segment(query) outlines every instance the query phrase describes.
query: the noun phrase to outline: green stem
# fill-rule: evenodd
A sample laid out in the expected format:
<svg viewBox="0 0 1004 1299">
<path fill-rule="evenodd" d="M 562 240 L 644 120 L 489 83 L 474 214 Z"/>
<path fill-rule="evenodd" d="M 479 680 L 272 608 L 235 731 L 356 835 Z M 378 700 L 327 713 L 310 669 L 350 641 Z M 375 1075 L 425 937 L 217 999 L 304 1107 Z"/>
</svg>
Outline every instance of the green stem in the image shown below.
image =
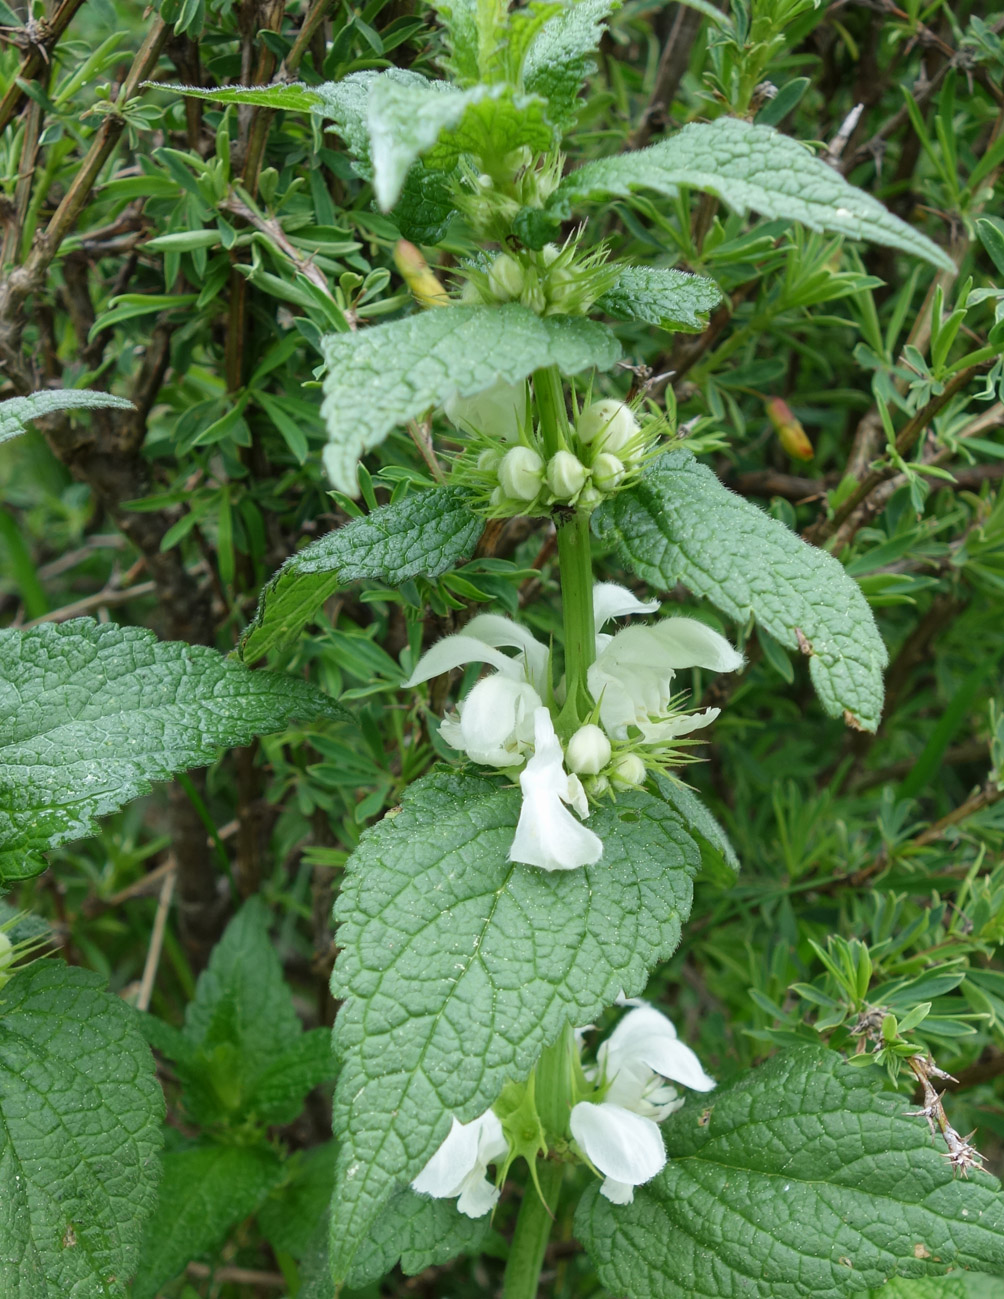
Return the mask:
<svg viewBox="0 0 1004 1299">
<path fill-rule="evenodd" d="M 595 656 L 595 640 L 592 595 L 593 578 L 591 560 L 589 518 L 587 513 L 566 511 L 556 524 L 564 626 L 566 701 L 558 720 L 557 731 L 566 740 L 593 710 L 587 684 L 587 671 Z M 568 447 L 571 434 L 561 377 L 555 365 L 534 372 L 533 381 L 544 451 L 547 458 Z"/>
<path fill-rule="evenodd" d="M 547 1161 L 538 1162 L 538 1180 L 544 1204 L 531 1181 L 526 1186 L 504 1276 L 502 1299 L 536 1299 L 541 1268 L 554 1220 L 551 1214 L 556 1210 L 564 1168 L 563 1164 Z"/>
</svg>

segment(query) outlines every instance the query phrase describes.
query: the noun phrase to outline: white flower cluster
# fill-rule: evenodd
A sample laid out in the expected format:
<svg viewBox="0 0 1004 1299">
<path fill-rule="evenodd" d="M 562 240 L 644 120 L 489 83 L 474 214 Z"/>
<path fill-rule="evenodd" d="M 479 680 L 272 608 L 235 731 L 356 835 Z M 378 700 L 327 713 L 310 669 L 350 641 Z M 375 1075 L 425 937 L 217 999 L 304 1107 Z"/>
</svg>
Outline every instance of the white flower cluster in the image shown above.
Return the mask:
<svg viewBox="0 0 1004 1299">
<path fill-rule="evenodd" d="M 604 1177 L 600 1193 L 616 1204 L 631 1203 L 635 1187 L 651 1180 L 665 1165 L 666 1153 L 658 1125 L 684 1103 L 671 1081 L 698 1092 L 710 1091 L 716 1084 L 704 1071 L 694 1051 L 679 1041 L 673 1024 L 657 1010 L 641 1002 L 636 1008 L 629 1011 L 598 1049 L 596 1066 L 585 1071 L 586 1082 L 593 1084 L 594 1094 L 574 1105 L 570 1117 L 570 1132 L 581 1155 Z M 469 1123 L 463 1125 L 454 1117 L 448 1137 L 412 1183 L 412 1190 L 438 1198 L 457 1198 L 459 1211 L 474 1219 L 493 1210 L 501 1191 L 487 1176 L 489 1164 L 504 1165 L 510 1149 L 501 1122 L 491 1109 Z M 581 1046 L 585 1029 L 576 1034 Z"/>
<path fill-rule="evenodd" d="M 445 403 L 444 411 L 457 428 L 510 444 L 508 451 L 486 448 L 477 459 L 478 470 L 497 480 L 488 500 L 493 509 L 509 505 L 527 513 L 536 504 L 541 510 L 558 505 L 591 509 L 623 484 L 627 476 L 639 466 L 649 442 L 628 405 L 613 399 L 598 400 L 584 409 L 576 420 L 571 449 L 560 450 L 546 460 L 528 436 L 528 395 L 526 383 L 511 385 L 499 382 L 471 398 L 453 398 Z"/>
<path fill-rule="evenodd" d="M 612 618 L 656 611 L 659 602 L 642 603 L 627 589 L 608 582 L 595 587 L 596 657 L 586 676 L 598 720 L 578 728 L 563 752 L 545 701 L 549 696 L 549 650 L 520 625 L 500 615 L 480 614 L 469 622 L 462 633 L 444 638 L 423 655 L 406 685 L 412 686 L 468 663 L 489 663 L 497 671 L 481 679 L 439 726 L 444 741 L 479 764 L 511 771 L 518 768 L 523 801 L 509 859 L 548 870 L 567 870 L 597 863 L 603 854 L 602 840 L 583 823 L 590 813 L 587 791 L 596 798 L 612 787 L 623 789 L 642 784 L 647 774 L 645 756 L 656 759 L 672 740 L 712 723 L 719 709 L 689 714 L 672 707 L 672 682 L 676 672 L 696 667 L 725 672 L 737 670 L 744 660 L 725 638 L 697 620 L 679 617 L 661 620 L 653 626 L 631 626 L 611 636 L 599 630 Z M 516 658 L 502 652 L 502 647 L 518 650 Z"/>
</svg>

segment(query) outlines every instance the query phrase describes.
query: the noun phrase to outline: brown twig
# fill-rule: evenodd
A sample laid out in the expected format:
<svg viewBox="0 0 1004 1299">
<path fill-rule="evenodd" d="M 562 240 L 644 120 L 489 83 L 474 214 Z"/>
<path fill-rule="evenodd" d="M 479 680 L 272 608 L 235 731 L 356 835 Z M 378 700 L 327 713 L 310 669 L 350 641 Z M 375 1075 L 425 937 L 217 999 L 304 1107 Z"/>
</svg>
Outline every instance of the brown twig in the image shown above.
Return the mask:
<svg viewBox="0 0 1004 1299">
<path fill-rule="evenodd" d="M 0 131 L 4 130 L 20 107 L 26 95 L 23 84 L 37 78 L 39 74 L 50 62 L 51 52 L 85 0 L 62 0 L 52 17 L 24 28 L 28 45 L 28 50 L 16 75 L 12 79 L 0 102 Z"/>
<path fill-rule="evenodd" d="M 625 146 L 635 151 L 647 145 L 653 133 L 664 129 L 669 108 L 689 64 L 691 51 L 702 21 L 700 12 L 685 5 L 675 7 L 672 23 L 660 59 L 652 92 L 635 130 Z"/>
</svg>

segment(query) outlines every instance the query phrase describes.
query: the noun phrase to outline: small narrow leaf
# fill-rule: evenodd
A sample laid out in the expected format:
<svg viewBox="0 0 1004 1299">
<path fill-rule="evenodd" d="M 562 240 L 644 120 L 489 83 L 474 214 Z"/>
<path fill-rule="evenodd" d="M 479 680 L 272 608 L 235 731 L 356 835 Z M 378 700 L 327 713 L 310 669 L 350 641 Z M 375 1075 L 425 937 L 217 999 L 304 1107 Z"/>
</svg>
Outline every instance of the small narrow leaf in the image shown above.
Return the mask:
<svg viewBox="0 0 1004 1299">
<path fill-rule="evenodd" d="M 24 397 L 10 398 L 0 403 L 0 444 L 24 432 L 31 421 L 55 412 L 73 409 L 92 409 L 109 408 L 133 410 L 131 401 L 108 393 L 78 389 L 51 390 L 47 388 Z"/>
<path fill-rule="evenodd" d="M 616 544 L 622 560 L 654 587 L 670 591 L 680 581 L 742 624 L 752 615 L 781 645 L 808 655 L 810 675 L 826 711 L 857 728 L 873 731 L 880 720 L 883 696 L 882 670 L 888 657 L 870 609 L 859 587 L 833 556 L 806 543 L 779 522 L 723 486 L 713 472 L 682 449 L 661 456 L 634 487 L 614 497 L 593 515 L 594 529 L 605 540 Z"/>
<path fill-rule="evenodd" d="M 518 790 L 481 775 L 436 772 L 411 785 L 399 811 L 368 832 L 350 861 L 336 910 L 341 950 L 333 978 L 335 995 L 345 999 L 334 1028 L 341 1067 L 335 1102 L 335 1126 L 339 1147 L 331 1246 L 335 1277 L 348 1275 L 385 1202 L 420 1170 L 449 1131 L 451 1114 L 467 1122 L 494 1102 L 508 1079 L 522 1079 L 564 1025 L 590 1022 L 622 991 L 640 993 L 650 967 L 674 951 L 691 904 L 692 878 L 701 854 L 677 812 L 649 793 L 629 792 L 593 812 L 588 823 L 604 841 L 604 855 L 595 868 L 549 873 L 507 860 L 521 801 Z"/>
<path fill-rule="evenodd" d="M 564 374 L 575 374 L 590 367 L 610 369 L 620 357 L 620 347 L 611 331 L 599 322 L 559 315 L 542 318 L 521 305 L 511 303 L 499 307 L 461 306 L 426 312 L 351 333 L 326 335 L 321 345 L 328 368 L 322 412 L 327 422 L 329 439 L 323 458 L 333 485 L 348 494 L 358 495 L 356 464 L 362 455 L 380 444 L 394 427 L 421 415 L 455 395 L 473 396 L 501 380 L 514 384 L 538 368 L 554 363 Z"/>
<path fill-rule="evenodd" d="M 137 1263 L 144 1222 L 155 1208 L 164 1104 L 150 1052 L 138 1029 L 138 1016 L 118 997 L 104 991 L 97 975 L 46 959 L 14 975 L 0 993 L 0 1262 L 0 1291 L 5 1299 L 64 1299 L 68 1296 L 100 1295 L 104 1299 L 125 1299 Z"/>
<path fill-rule="evenodd" d="M 158 642 L 150 631 L 79 619 L 60 624 L 45 624 L 26 631 L 0 630 L 0 877 L 17 878 L 44 868 L 38 853 L 93 832 L 95 818 L 150 790 L 150 782 L 213 761 L 220 747 L 247 743 L 253 736 L 283 729 L 294 718 L 345 718 L 344 710 L 303 680 L 267 672 L 254 672 L 206 647 Z"/>
<path fill-rule="evenodd" d="M 189 97 L 224 104 L 245 104 L 278 110 L 303 111 L 318 111 L 320 101 L 319 88 L 308 87 L 305 83 L 294 82 L 260 87 L 229 86 L 208 88 L 157 82 L 143 83 L 160 91 L 169 91 Z"/>
<path fill-rule="evenodd" d="M 692 124 L 644 150 L 619 154 L 587 164 L 570 174 L 557 188 L 543 211 L 554 220 L 567 219 L 580 204 L 614 195 L 628 197 L 635 189 L 649 189 L 672 197 L 682 185 L 711 193 L 736 210 L 752 209 L 765 216 L 799 222 L 813 230 L 826 231 L 894 247 L 921 258 L 942 269 L 955 269 L 950 257 L 927 238 L 888 211 L 876 198 L 848 184 L 840 174 L 793 139 L 771 128 L 724 116 L 709 124 Z"/>
<path fill-rule="evenodd" d="M 621 273 L 616 285 L 597 301 L 597 308 L 616 319 L 637 321 L 680 332 L 701 332 L 708 324 L 708 313 L 722 301 L 722 293 L 713 280 L 671 269 L 627 267 Z"/>
<path fill-rule="evenodd" d="M 484 521 L 470 509 L 468 493 L 458 488 L 435 488 L 378 509 L 317 540 L 289 558 L 261 593 L 257 612 L 238 649 L 245 662 L 254 662 L 272 649 L 293 640 L 338 588 L 354 581 L 373 578 L 397 585 L 416 576 L 437 576 L 470 555 L 482 531 Z"/>
<path fill-rule="evenodd" d="M 908 1114 L 909 1101 L 884 1091 L 876 1070 L 868 1077 L 825 1048 L 809 1047 L 781 1055 L 727 1087 L 689 1102 L 662 1126 L 670 1158 L 657 1179 L 636 1191 L 633 1205 L 613 1206 L 590 1187 L 580 1204 L 575 1225 L 610 1292 L 632 1299 L 833 1299 L 860 1294 L 898 1274 L 908 1277 L 939 1276 L 955 1266 L 1004 1274 L 1004 1201 L 996 1180 L 979 1172 L 958 1180 L 922 1116 Z"/>
</svg>

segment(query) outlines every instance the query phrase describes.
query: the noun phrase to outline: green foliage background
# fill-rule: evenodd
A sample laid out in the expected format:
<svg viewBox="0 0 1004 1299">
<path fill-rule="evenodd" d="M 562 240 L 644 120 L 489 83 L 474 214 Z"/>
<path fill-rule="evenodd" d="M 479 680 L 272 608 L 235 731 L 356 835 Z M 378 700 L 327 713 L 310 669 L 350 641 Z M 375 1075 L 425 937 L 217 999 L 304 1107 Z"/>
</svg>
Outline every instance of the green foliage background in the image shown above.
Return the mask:
<svg viewBox="0 0 1004 1299">
<path fill-rule="evenodd" d="M 644 144 L 720 106 L 828 147 L 833 165 L 947 250 L 956 273 L 770 220 L 742 217 L 689 192 L 595 205 L 588 233 L 624 256 L 712 276 L 727 296 L 696 332 L 670 333 L 636 320 L 616 327 L 630 365 L 598 382 L 619 396 L 649 379 L 710 473 L 840 559 L 874 609 L 891 658 L 878 734 L 849 730 L 816 700 L 802 655 L 760 631 L 721 622 L 745 643 L 748 668 L 734 679 L 690 681 L 694 697 L 724 710 L 689 777 L 728 830 L 743 866 L 738 881 L 702 876 L 680 948 L 649 989 L 722 1082 L 786 1043 L 878 1048 L 884 1012 L 954 1077 L 945 1105 L 958 1132 L 973 1130 L 991 1172 L 1004 1173 L 1004 975 L 994 957 L 1004 936 L 1004 703 L 1000 689 L 1004 617 L 1004 416 L 991 357 L 958 368 L 964 354 L 1001 347 L 998 288 L 1003 285 L 1004 18 L 981 4 L 803 5 L 796 1 L 733 7 L 727 31 L 706 10 L 637 1 L 615 14 L 580 106 L 569 157 L 574 165 Z M 265 582 L 299 548 L 427 481 L 421 447 L 398 429 L 364 462 L 359 503 L 331 493 L 319 457 L 325 441 L 315 343 L 321 334 L 394 318 L 412 303 L 390 257 L 399 234 L 328 124 L 306 114 L 188 100 L 152 86 L 115 109 L 122 83 L 267 84 L 279 71 L 313 84 L 392 65 L 433 75 L 444 46 L 432 13 L 415 5 L 164 0 L 159 10 L 88 0 L 62 32 L 27 33 L 23 13 L 0 3 L 3 228 L 0 333 L 3 399 L 47 388 L 94 388 L 130 398 L 135 410 L 51 411 L 0 451 L 0 623 L 11 628 L 87 615 L 229 652 L 243 640 Z M 472 608 L 520 611 L 544 640 L 558 628 L 554 542 L 541 521 L 519 521 L 443 543 L 443 573 L 385 585 L 344 533 L 322 614 L 296 642 L 244 639 L 245 657 L 308 679 L 353 708 L 355 724 L 319 720 L 251 744 L 106 819 L 95 837 L 48 853 L 49 869 L 7 901 L 45 916 L 65 957 L 135 997 L 170 878 L 175 895 L 149 1003 L 148 1036 L 161 1059 L 170 1117 L 157 1230 L 144 1241 L 135 1294 L 262 1294 L 240 1271 L 270 1275 L 303 1299 L 326 1294 L 319 1254 L 331 1174 L 326 1033 L 333 1018 L 331 908 L 347 853 L 445 749 L 430 724 L 444 702 L 401 693 L 402 655 L 459 626 Z M 481 1261 L 436 1259 L 406 1293 L 477 1295 L 496 1284 L 515 1205 L 504 1199 Z M 562 1221 L 544 1275 L 557 1299 L 606 1294 Z M 782 398 L 814 444 L 811 461 L 793 460 L 768 420 L 769 399 Z M 595 548 L 599 574 L 626 581 L 611 532 Z M 443 276 L 468 247 L 455 227 L 434 257 Z M 269 590 L 277 603 L 312 577 L 303 563 Z M 889 1299 L 956 1294 L 898 1281 Z M 394 1272 L 354 1294 L 405 1294 Z M 691 586 L 677 586 L 667 605 L 700 610 Z M 889 1055 L 890 1075 L 907 1092 L 914 1079 Z M 263 1004 L 275 1032 L 255 1033 Z M 458 1231 L 454 1250 L 483 1243 Z"/>
</svg>

